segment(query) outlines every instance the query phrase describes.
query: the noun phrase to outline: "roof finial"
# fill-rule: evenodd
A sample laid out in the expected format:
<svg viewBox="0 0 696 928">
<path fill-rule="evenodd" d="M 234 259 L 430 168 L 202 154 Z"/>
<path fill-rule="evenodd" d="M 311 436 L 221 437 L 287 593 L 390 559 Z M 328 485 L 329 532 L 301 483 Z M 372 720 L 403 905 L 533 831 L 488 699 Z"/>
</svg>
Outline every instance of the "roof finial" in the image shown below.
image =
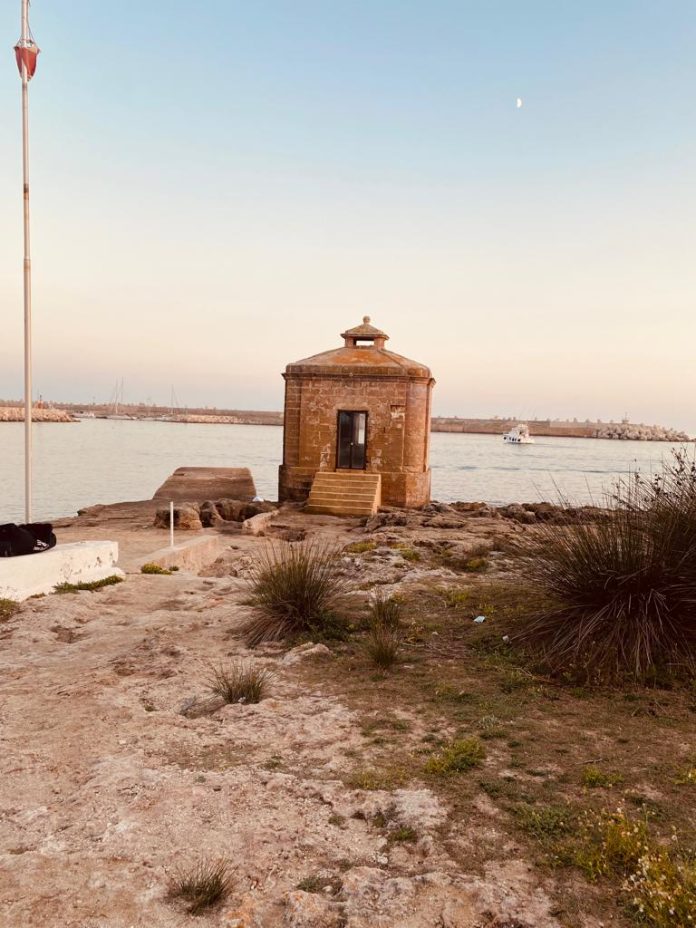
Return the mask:
<svg viewBox="0 0 696 928">
<path fill-rule="evenodd" d="M 367 315 L 363 316 L 363 323 L 366 324 L 370 324 L 371 320 L 371 317 Z"/>
</svg>

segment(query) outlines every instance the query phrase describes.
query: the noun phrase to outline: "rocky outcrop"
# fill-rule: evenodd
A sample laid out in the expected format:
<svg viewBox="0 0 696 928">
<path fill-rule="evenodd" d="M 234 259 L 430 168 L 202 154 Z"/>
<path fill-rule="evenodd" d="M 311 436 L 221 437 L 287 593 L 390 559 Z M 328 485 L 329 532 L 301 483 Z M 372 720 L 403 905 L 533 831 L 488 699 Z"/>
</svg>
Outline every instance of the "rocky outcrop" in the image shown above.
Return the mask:
<svg viewBox="0 0 696 928">
<path fill-rule="evenodd" d="M 61 409 L 47 408 L 39 408 L 35 407 L 32 411 L 32 420 L 36 422 L 51 422 L 68 423 L 77 421 L 67 412 Z M 24 422 L 25 416 L 23 407 L 0 407 L 0 422 Z"/>
<path fill-rule="evenodd" d="M 460 529 L 469 519 L 503 519 L 522 524 L 549 523 L 566 524 L 597 521 L 607 518 L 607 510 L 592 506 L 566 507 L 546 502 L 521 504 L 517 503 L 496 507 L 483 502 L 456 502 L 449 504 L 434 502 L 420 510 L 382 510 L 366 521 L 365 532 L 387 532 L 393 527 L 452 529 Z"/>
<path fill-rule="evenodd" d="M 182 530 L 200 530 L 205 527 L 223 528 L 241 523 L 244 527 L 261 514 L 274 514 L 277 506 L 268 502 L 248 502 L 241 500 L 223 499 L 221 500 L 206 500 L 201 503 L 189 500 L 176 503 L 174 507 L 174 528 Z M 168 505 L 157 508 L 154 520 L 155 527 L 168 529 L 170 525 L 170 509 Z M 251 534 L 260 534 L 251 530 Z"/>
</svg>

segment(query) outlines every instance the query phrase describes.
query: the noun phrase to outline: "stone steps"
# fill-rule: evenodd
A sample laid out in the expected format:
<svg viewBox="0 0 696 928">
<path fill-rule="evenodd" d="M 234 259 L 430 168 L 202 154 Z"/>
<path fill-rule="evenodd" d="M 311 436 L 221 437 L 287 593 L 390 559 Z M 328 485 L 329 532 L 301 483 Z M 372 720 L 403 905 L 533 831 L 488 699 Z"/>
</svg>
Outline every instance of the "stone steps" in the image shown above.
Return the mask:
<svg viewBox="0 0 696 928">
<path fill-rule="evenodd" d="M 309 513 L 321 513 L 338 515 L 369 516 L 376 512 L 381 502 L 381 475 L 367 474 L 360 472 L 319 472 L 314 479 L 306 508 Z"/>
</svg>

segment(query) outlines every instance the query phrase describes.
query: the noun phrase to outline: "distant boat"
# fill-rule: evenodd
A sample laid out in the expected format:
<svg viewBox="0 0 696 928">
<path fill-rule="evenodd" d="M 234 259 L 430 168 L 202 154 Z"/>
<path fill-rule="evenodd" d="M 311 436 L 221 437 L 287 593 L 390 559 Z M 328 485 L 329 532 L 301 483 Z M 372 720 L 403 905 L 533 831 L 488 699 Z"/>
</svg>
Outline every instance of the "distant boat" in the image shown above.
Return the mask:
<svg viewBox="0 0 696 928">
<path fill-rule="evenodd" d="M 534 440 L 530 434 L 528 425 L 525 423 L 519 423 L 503 435 L 504 442 L 514 444 L 533 444 Z"/>
</svg>

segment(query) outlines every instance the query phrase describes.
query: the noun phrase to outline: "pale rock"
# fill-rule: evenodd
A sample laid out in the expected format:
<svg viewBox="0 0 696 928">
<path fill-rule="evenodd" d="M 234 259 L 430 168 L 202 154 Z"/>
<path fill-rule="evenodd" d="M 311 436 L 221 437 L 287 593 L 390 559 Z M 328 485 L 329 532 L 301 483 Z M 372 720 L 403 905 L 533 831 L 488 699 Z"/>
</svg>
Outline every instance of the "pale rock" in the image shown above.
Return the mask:
<svg viewBox="0 0 696 928">
<path fill-rule="evenodd" d="M 404 877 L 391 877 L 387 871 L 378 868 L 363 866 L 354 868 L 346 873 L 343 880 L 344 911 L 351 925 L 372 926 L 380 916 L 387 916 L 392 919 L 402 918 L 412 914 L 417 890 L 412 880 Z M 394 920 L 395 925 L 400 923 Z"/>
<path fill-rule="evenodd" d="M 327 646 L 321 643 L 315 644 L 310 642 L 293 649 L 286 654 L 283 659 L 283 663 L 287 665 L 292 665 L 304 659 L 320 660 L 332 658 L 333 654 Z"/>
<path fill-rule="evenodd" d="M 261 512 L 245 520 L 242 524 L 242 533 L 254 536 L 263 536 L 277 514 L 277 510 L 272 510 L 267 512 Z"/>
<path fill-rule="evenodd" d="M 286 894 L 284 899 L 285 909 L 283 925 L 287 928 L 330 928 L 337 923 L 335 908 L 326 897 L 315 893 L 310 893 L 298 890 L 294 890 Z"/>
</svg>

